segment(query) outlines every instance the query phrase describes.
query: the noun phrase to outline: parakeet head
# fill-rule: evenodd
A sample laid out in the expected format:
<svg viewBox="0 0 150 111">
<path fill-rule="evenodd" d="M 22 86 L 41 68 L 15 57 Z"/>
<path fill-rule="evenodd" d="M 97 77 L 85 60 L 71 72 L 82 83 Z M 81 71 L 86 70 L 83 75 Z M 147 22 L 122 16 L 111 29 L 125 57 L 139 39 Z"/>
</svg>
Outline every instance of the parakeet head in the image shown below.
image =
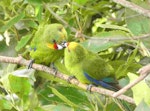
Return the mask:
<svg viewBox="0 0 150 111">
<path fill-rule="evenodd" d="M 64 27 L 63 26 L 63 25 L 55 23 L 56 24 L 45 25 L 45 28 L 43 29 L 45 29 L 43 33 L 44 38 L 45 38 L 47 39 L 42 39 L 47 43 L 47 47 L 51 49 L 60 50 L 64 48 L 60 45 L 59 44 L 66 40 L 67 40 L 67 33 Z"/>
<path fill-rule="evenodd" d="M 63 42 L 63 41 L 69 39 L 67 37 L 67 33 L 64 27 L 63 26 L 63 25 L 55 23 L 55 24 L 46 25 L 44 29 L 45 29 L 44 32 L 44 34 L 42 34 L 46 37 L 44 38 L 48 38 L 46 39 L 50 42 L 54 40 L 57 41 L 55 42 L 59 44 Z"/>
<path fill-rule="evenodd" d="M 88 52 L 83 46 L 76 42 L 66 42 L 68 43 L 64 43 L 63 47 L 66 47 L 65 51 L 65 55 L 69 56 L 75 60 L 82 60 Z"/>
</svg>

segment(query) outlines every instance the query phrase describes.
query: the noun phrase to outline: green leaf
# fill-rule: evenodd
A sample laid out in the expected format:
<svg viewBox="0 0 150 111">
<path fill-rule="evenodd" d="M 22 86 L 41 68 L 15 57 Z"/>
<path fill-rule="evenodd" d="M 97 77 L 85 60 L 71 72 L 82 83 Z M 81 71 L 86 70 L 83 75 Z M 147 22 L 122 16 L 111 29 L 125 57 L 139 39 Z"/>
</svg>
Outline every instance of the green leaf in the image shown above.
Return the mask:
<svg viewBox="0 0 150 111">
<path fill-rule="evenodd" d="M 62 94 L 54 88 L 53 87 L 49 87 L 53 90 L 51 91 L 62 100 L 68 104 L 69 105 L 73 107 L 77 107 L 77 105 L 72 102 Z"/>
<path fill-rule="evenodd" d="M 116 44 L 112 42 L 111 42 L 104 44 L 105 43 L 101 44 L 100 43 L 102 42 L 97 42 L 96 44 L 96 41 L 91 39 L 92 40 L 87 40 L 81 43 L 84 47 L 91 51 L 95 53 L 97 53 L 101 51 L 105 50 L 113 46 L 114 46 L 119 44 Z"/>
<path fill-rule="evenodd" d="M 41 102 L 42 100 L 42 103 L 47 104 L 54 104 L 55 106 L 55 103 L 59 104 L 63 104 L 67 105 L 68 103 L 66 102 L 71 101 L 72 103 L 69 102 L 70 107 L 71 106 L 75 104 L 76 107 L 77 105 L 76 109 L 82 110 L 83 108 L 83 110 L 87 108 L 88 110 L 90 106 L 91 108 L 91 103 L 89 103 L 89 101 L 86 95 L 86 93 L 82 91 L 77 89 L 78 88 L 71 87 L 67 85 L 68 86 L 56 85 L 57 84 L 51 86 L 57 90 L 56 95 L 54 90 L 54 93 L 51 88 L 50 86 L 50 89 L 48 85 L 47 85 L 41 89 L 38 90 L 40 90 L 39 93 L 40 91 L 39 98 Z M 63 100 L 63 97 L 65 97 L 65 100 Z M 57 92 L 61 94 L 60 95 L 58 94 L 57 93 Z"/>
<path fill-rule="evenodd" d="M 11 27 L 16 23 L 21 20 L 21 19 L 25 17 L 25 13 L 23 12 L 19 14 L 10 20 L 3 26 L 0 28 L 0 32 L 3 32 Z"/>
<path fill-rule="evenodd" d="M 90 1 L 88 0 L 72 0 L 75 2 L 80 5 L 84 5 L 87 1 Z"/>
<path fill-rule="evenodd" d="M 115 25 L 105 24 L 98 24 L 97 26 L 102 28 L 106 28 L 110 29 L 119 30 L 125 31 L 131 34 L 133 33 L 129 30 L 129 29 L 122 26 Z"/>
<path fill-rule="evenodd" d="M 27 0 L 28 2 L 35 5 L 39 5 L 42 4 L 42 0 Z"/>
<path fill-rule="evenodd" d="M 65 84 L 68 84 L 68 82 L 59 78 L 57 78 L 53 75 L 42 71 L 37 71 L 36 74 L 37 76 L 41 77 L 45 80 L 48 80 L 53 82 L 57 82 Z M 59 71 L 59 68 L 58 69 Z"/>
<path fill-rule="evenodd" d="M 23 70 L 18 70 L 14 72 L 8 76 L 10 88 L 12 92 L 16 93 L 17 95 L 21 97 L 25 95 L 25 96 L 28 95 L 29 95 L 29 94 L 32 89 L 32 82 L 33 84 L 32 80 L 29 79 L 30 75 L 31 76 L 33 72 L 28 70 L 29 69 L 21 69 Z"/>
<path fill-rule="evenodd" d="M 25 25 L 28 27 L 30 27 L 36 29 L 37 29 L 38 25 L 35 21 L 29 20 L 30 21 L 25 21 Z"/>
<path fill-rule="evenodd" d="M 74 111 L 74 109 L 65 105 L 58 104 L 56 105 L 45 105 L 41 107 L 44 109 L 46 110 L 44 111 Z M 43 111 L 43 110 L 42 109 L 42 111 Z"/>
<path fill-rule="evenodd" d="M 150 93 L 150 89 L 146 84 L 144 80 L 142 81 L 136 85 L 131 88 L 133 92 L 133 97 L 136 104 L 137 105 L 143 100 L 146 104 L 150 105 L 150 95 L 149 97 Z M 130 80 L 130 82 L 132 82 L 138 78 L 138 76 L 132 73 L 128 73 L 128 76 Z"/>
<path fill-rule="evenodd" d="M 41 107 L 36 107 L 34 110 L 34 111 L 49 111 L 49 110 L 47 110 L 46 109 L 44 110 L 44 108 Z M 33 110 L 33 109 L 32 109 Z"/>
<path fill-rule="evenodd" d="M 150 111 L 150 107 L 143 101 L 141 101 L 139 105 L 138 105 L 134 111 Z"/>
<path fill-rule="evenodd" d="M 24 77 L 18 77 L 13 75 L 9 75 L 10 87 L 13 92 L 20 96 L 21 95 L 28 95 L 31 90 L 31 84 L 29 82 L 28 78 Z"/>
<path fill-rule="evenodd" d="M 40 21 L 42 20 L 42 14 L 43 8 L 42 7 L 44 6 L 40 5 L 37 5 L 35 8 L 35 13 L 39 22 Z"/>
<path fill-rule="evenodd" d="M 140 64 L 133 62 L 129 64 L 127 61 L 123 60 L 113 60 L 115 61 L 111 61 L 107 62 L 115 69 L 115 74 L 117 79 L 119 79 L 126 76 L 128 72 L 136 73 L 136 71 L 142 66 Z"/>
<path fill-rule="evenodd" d="M 132 54 L 128 57 L 127 61 L 124 61 L 124 63 L 120 64 L 119 68 L 118 66 L 116 73 L 115 71 L 116 77 L 116 78 L 120 78 L 126 76 L 128 72 L 133 72 L 134 73 L 142 66 L 140 65 L 139 64 L 135 62 L 135 58 L 137 53 L 137 49 L 135 49 Z M 115 66 L 116 64 L 113 63 L 113 60 L 112 63 L 113 64 L 115 65 L 113 65 L 111 66 Z M 116 69 L 115 67 L 114 69 Z"/>
<path fill-rule="evenodd" d="M 31 38 L 32 37 L 31 34 L 29 34 L 24 36 L 23 36 L 19 42 L 18 42 L 16 47 L 15 48 L 16 51 L 18 51 L 24 47 L 28 42 Z"/>
<path fill-rule="evenodd" d="M 73 0 L 73 1 L 75 5 L 73 5 L 74 12 L 76 10 L 87 2 L 89 0 Z"/>
<path fill-rule="evenodd" d="M 11 110 L 12 108 L 11 102 L 10 102 L 4 98 L 2 97 L 0 97 L 0 109 L 1 111 L 4 110 Z"/>
<path fill-rule="evenodd" d="M 2 72 L 0 81 L 3 85 L 6 90 L 10 90 L 10 87 L 8 77 L 10 74 L 10 73 L 14 71 L 14 69 L 18 66 L 15 64 L 7 64 L 9 65 L 4 65 L 3 67 L 3 71 Z"/>
<path fill-rule="evenodd" d="M 149 86 L 150 89 L 150 73 L 145 79 L 146 84 Z"/>
<path fill-rule="evenodd" d="M 118 30 L 114 31 L 110 31 L 106 32 L 106 31 L 98 33 L 92 37 L 85 41 L 81 43 L 81 44 L 89 50 L 96 53 L 107 49 L 111 47 L 117 46 L 125 42 L 126 41 L 127 41 L 126 39 L 130 37 L 130 34 L 126 32 Z"/>
<path fill-rule="evenodd" d="M 125 11 L 126 16 L 126 20 L 127 26 L 134 35 L 138 35 L 143 34 L 150 33 L 150 19 L 146 17 L 142 16 L 144 15 L 139 15 L 138 13 L 127 8 L 126 9 L 126 13 Z M 132 0 L 132 2 L 133 2 L 144 8 L 150 9 L 149 6 L 148 1 L 142 2 L 144 1 L 138 0 Z"/>
<path fill-rule="evenodd" d="M 150 18 L 144 16 L 138 13 L 127 8 L 126 9 L 125 15 L 126 17 L 126 21 L 125 19 L 127 26 L 134 35 L 136 35 L 136 36 L 150 33 Z M 132 0 L 132 1 L 140 6 L 149 10 L 150 9 L 149 4 L 149 2 L 148 1 L 144 1 L 144 2 L 140 0 Z M 147 38 L 143 39 L 141 39 L 147 47 L 150 47 L 150 40 L 148 36 Z"/>
</svg>

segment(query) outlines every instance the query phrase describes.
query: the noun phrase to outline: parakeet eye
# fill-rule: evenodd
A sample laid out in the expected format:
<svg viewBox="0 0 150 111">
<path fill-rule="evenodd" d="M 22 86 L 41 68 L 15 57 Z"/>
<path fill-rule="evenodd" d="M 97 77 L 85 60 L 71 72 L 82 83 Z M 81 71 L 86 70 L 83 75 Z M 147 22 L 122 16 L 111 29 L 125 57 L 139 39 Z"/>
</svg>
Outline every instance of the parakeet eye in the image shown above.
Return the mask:
<svg viewBox="0 0 150 111">
<path fill-rule="evenodd" d="M 59 27 L 58 30 L 61 31 L 62 31 L 63 27 Z"/>
<path fill-rule="evenodd" d="M 56 41 L 55 38 L 54 40 L 53 38 L 52 43 L 54 43 L 55 45 Z"/>
</svg>

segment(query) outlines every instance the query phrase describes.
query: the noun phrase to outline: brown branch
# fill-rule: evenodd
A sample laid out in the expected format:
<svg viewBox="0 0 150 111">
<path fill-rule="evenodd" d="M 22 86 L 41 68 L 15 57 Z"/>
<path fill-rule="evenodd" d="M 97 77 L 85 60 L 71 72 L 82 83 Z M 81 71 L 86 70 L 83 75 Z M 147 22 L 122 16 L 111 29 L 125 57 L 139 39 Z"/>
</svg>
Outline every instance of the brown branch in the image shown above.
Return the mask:
<svg viewBox="0 0 150 111">
<path fill-rule="evenodd" d="M 113 94 L 113 97 L 117 97 L 122 94 L 126 92 L 126 91 L 140 82 L 146 77 L 147 77 L 148 74 L 141 74 L 138 78 L 124 87 L 118 91 Z"/>
<path fill-rule="evenodd" d="M 30 61 L 28 60 L 26 60 L 20 56 L 18 57 L 12 57 L 0 56 L 0 62 L 9 63 L 16 64 L 25 65 L 23 66 L 28 66 L 28 65 Z M 96 92 L 104 95 L 112 97 L 112 96 L 114 92 L 109 90 L 97 87 L 92 87 L 91 90 L 92 92 Z M 51 74 L 55 75 L 54 74 L 53 70 L 46 66 L 38 64 L 33 64 L 32 67 L 34 69 L 46 72 L 50 74 Z M 76 85 L 81 88 L 86 90 L 87 89 L 87 85 L 86 84 L 82 84 L 82 83 L 75 79 L 73 79 L 69 82 L 72 84 Z M 123 95 L 118 96 L 117 98 L 128 102 L 132 104 L 135 104 L 134 100 L 130 97 Z M 57 77 L 59 78 L 67 81 L 69 76 L 66 75 L 59 72 L 58 72 L 56 76 Z"/>
<path fill-rule="evenodd" d="M 126 0 L 111 0 L 114 2 L 120 4 L 125 7 L 129 8 L 134 11 L 145 16 L 145 17 L 149 17 L 150 19 L 150 10 L 145 9 L 133 3 Z"/>
<path fill-rule="evenodd" d="M 140 76 L 135 80 L 131 83 L 126 86 L 113 94 L 113 97 L 116 97 L 124 93 L 129 89 L 134 86 L 145 78 L 147 77 L 150 72 L 150 64 L 147 65 L 139 69 L 137 73 L 140 73 Z"/>
<path fill-rule="evenodd" d="M 141 75 L 148 74 L 150 73 L 150 64 L 149 64 L 145 66 L 143 66 L 143 67 L 139 69 L 137 73 L 140 73 Z"/>
</svg>

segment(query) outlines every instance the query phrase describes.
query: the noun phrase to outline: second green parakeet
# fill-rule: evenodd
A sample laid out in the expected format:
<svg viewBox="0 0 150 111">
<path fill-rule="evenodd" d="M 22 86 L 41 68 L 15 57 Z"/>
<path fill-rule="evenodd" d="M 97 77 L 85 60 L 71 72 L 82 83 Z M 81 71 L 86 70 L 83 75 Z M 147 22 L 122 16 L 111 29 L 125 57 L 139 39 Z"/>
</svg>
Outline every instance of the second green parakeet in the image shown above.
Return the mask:
<svg viewBox="0 0 150 111">
<path fill-rule="evenodd" d="M 66 50 L 65 48 L 65 52 L 64 59 L 65 65 L 68 71 L 76 77 L 79 81 L 83 83 L 99 85 L 106 88 L 114 90 L 118 90 L 119 86 L 118 87 L 118 83 L 115 78 L 115 75 L 113 67 L 110 65 L 104 60 L 96 54 L 89 51 L 82 46 L 78 43 L 74 42 L 69 42 L 65 44 Z M 115 86 L 115 87 L 113 86 L 114 84 Z"/>
</svg>

